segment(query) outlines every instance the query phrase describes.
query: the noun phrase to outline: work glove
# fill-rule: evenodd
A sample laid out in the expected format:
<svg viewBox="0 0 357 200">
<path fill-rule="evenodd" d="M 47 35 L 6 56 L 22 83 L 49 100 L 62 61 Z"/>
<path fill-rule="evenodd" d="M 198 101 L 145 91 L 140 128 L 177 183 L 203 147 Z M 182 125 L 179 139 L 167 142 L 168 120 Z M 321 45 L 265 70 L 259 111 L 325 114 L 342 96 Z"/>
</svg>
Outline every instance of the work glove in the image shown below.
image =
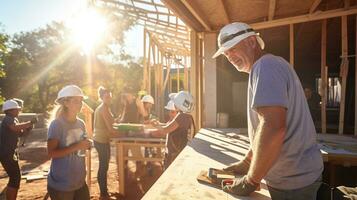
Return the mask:
<svg viewBox="0 0 357 200">
<path fill-rule="evenodd" d="M 223 170 L 229 172 L 233 172 L 235 174 L 242 175 L 246 175 L 248 173 L 249 167 L 250 166 L 249 162 L 245 160 L 242 160 L 238 162 L 231 165 L 226 168 L 223 168 Z"/>
<path fill-rule="evenodd" d="M 245 176 L 238 178 L 230 179 L 226 179 L 221 182 L 222 188 L 222 190 L 228 193 L 229 193 L 241 196 L 247 196 L 249 195 L 256 190 L 259 186 L 259 184 L 253 184 L 248 182 L 247 180 L 247 176 L 245 174 Z"/>
</svg>

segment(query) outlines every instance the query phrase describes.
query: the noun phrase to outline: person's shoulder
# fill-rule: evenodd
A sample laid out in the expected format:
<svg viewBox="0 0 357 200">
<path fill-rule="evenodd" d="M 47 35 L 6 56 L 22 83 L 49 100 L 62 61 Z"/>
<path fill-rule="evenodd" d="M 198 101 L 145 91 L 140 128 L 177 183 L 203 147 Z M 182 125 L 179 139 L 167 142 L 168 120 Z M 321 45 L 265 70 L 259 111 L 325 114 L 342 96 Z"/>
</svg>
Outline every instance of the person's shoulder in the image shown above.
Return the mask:
<svg viewBox="0 0 357 200">
<path fill-rule="evenodd" d="M 60 118 L 58 118 L 54 119 L 52 122 L 51 120 L 50 127 L 55 128 L 60 127 L 62 124 L 62 122 Z"/>
<path fill-rule="evenodd" d="M 259 60 L 259 61 L 261 65 L 273 67 L 276 66 L 284 66 L 284 65 L 288 66 L 289 64 L 285 59 L 279 56 L 277 56 L 270 54 L 266 54 L 262 56 Z"/>
<path fill-rule="evenodd" d="M 11 121 L 15 121 L 15 117 L 13 117 L 9 115 L 5 115 L 2 121 L 8 122 Z"/>
<path fill-rule="evenodd" d="M 289 68 L 289 64 L 284 58 L 270 54 L 265 54 L 258 60 L 253 68 L 252 72 L 253 74 L 258 73 L 264 72 L 265 75 L 267 72 L 272 73 L 282 72 L 288 70 Z"/>
<path fill-rule="evenodd" d="M 83 119 L 82 121 L 82 119 L 77 117 L 77 123 L 81 125 L 81 126 L 85 126 L 85 123 Z"/>
</svg>

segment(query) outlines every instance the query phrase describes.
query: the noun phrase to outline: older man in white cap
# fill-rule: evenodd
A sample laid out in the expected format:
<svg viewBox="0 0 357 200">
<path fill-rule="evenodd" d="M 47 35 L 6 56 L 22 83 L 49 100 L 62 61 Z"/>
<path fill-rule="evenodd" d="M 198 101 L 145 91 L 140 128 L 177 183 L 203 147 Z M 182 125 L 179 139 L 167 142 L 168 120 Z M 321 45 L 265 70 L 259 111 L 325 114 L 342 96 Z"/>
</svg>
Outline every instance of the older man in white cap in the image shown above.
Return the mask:
<svg viewBox="0 0 357 200">
<path fill-rule="evenodd" d="M 244 159 L 224 169 L 244 176 L 234 180 L 232 185 L 227 181 L 222 181 L 222 189 L 228 192 L 240 195 L 250 195 L 258 186 L 262 179 L 266 179 L 270 194 L 273 200 L 288 199 L 301 199 L 308 200 L 316 199 L 317 191 L 321 183 L 321 174 L 323 170 L 323 161 L 316 140 L 316 132 L 299 78 L 287 61 L 280 57 L 263 53 L 264 43 L 260 36 L 247 24 L 238 22 L 229 24 L 222 28 L 218 37 L 219 49 L 213 57 L 214 58 L 221 54 L 225 55 L 238 71 L 248 73 L 249 75 L 247 107 L 248 125 L 248 131 L 251 145 L 249 151 Z"/>
</svg>

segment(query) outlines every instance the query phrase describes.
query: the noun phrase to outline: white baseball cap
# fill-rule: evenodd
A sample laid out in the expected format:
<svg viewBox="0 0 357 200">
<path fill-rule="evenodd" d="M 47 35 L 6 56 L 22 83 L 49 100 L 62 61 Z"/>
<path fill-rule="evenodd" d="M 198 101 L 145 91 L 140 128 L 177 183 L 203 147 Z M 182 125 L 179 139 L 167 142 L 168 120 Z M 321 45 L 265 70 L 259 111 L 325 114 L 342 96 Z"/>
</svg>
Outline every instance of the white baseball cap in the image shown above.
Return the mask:
<svg viewBox="0 0 357 200">
<path fill-rule="evenodd" d="M 73 97 L 77 96 L 81 97 L 86 98 L 82 91 L 78 86 L 74 85 L 68 85 L 64 87 L 58 92 L 58 95 L 55 101 L 57 103 L 59 103 L 59 101 L 61 98 L 68 97 Z"/>
<path fill-rule="evenodd" d="M 146 102 L 149 103 L 154 104 L 154 98 L 150 95 L 146 95 L 144 96 L 143 96 L 141 100 L 142 102 Z"/>
<path fill-rule="evenodd" d="M 170 111 L 176 111 L 175 105 L 173 101 L 174 100 L 170 100 L 169 102 L 168 100 L 167 106 L 166 104 L 165 109 L 169 110 Z"/>
<path fill-rule="evenodd" d="M 243 40 L 250 36 L 254 36 L 255 35 L 258 42 L 262 50 L 265 46 L 264 42 L 258 33 L 257 33 L 247 24 L 239 22 L 235 22 L 225 26 L 221 29 L 217 39 L 218 41 L 218 46 L 219 48 L 212 58 L 216 58 L 217 57 L 221 54 L 228 50 Z"/>
<path fill-rule="evenodd" d="M 4 111 L 14 109 L 21 109 L 21 105 L 20 107 L 19 104 L 14 100 L 10 99 L 10 100 L 5 101 L 2 107 L 2 111 Z"/>
</svg>

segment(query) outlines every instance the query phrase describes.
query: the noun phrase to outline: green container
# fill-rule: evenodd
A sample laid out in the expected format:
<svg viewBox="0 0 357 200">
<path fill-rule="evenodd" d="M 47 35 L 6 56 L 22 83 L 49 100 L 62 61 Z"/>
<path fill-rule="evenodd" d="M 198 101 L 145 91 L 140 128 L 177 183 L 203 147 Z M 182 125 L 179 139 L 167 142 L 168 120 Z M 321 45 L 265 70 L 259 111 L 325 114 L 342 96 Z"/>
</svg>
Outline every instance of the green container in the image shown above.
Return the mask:
<svg viewBox="0 0 357 200">
<path fill-rule="evenodd" d="M 142 124 L 138 124 L 124 123 L 120 123 L 118 124 L 113 124 L 114 129 L 118 130 L 119 131 L 141 131 L 145 128 L 144 127 Z"/>
</svg>

